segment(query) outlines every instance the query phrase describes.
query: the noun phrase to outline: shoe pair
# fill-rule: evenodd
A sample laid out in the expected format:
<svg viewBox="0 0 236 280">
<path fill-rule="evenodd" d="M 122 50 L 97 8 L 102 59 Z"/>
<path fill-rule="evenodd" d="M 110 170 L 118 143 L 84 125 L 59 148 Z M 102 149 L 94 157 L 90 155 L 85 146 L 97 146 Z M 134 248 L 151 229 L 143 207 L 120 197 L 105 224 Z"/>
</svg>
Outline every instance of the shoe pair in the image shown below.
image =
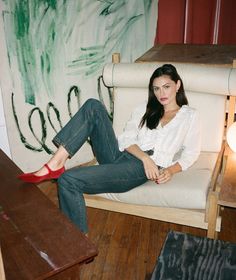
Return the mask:
<svg viewBox="0 0 236 280">
<path fill-rule="evenodd" d="M 38 183 L 49 180 L 56 179 L 63 173 L 65 172 L 65 168 L 63 165 L 63 167 L 59 169 L 54 171 L 50 169 L 50 167 L 46 164 L 44 165 L 48 171 L 48 173 L 44 175 L 40 176 L 38 176 L 33 173 L 24 173 L 18 176 L 19 179 L 25 182 L 34 183 Z"/>
</svg>

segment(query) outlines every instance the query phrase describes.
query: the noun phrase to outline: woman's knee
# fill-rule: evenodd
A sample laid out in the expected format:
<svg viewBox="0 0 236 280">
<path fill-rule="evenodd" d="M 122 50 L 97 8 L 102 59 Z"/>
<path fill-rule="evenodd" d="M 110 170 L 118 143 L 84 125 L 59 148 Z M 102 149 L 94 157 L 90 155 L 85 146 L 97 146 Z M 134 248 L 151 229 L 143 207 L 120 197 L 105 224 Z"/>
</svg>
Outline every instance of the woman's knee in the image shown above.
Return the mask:
<svg viewBox="0 0 236 280">
<path fill-rule="evenodd" d="M 59 187 L 58 190 L 60 192 L 65 192 L 63 191 L 68 190 L 68 192 L 71 188 L 71 190 L 75 187 L 72 185 L 74 185 L 70 177 L 71 176 L 68 176 L 67 172 L 65 172 L 58 178 L 57 182 Z"/>
<path fill-rule="evenodd" d="M 64 186 L 65 180 L 65 175 L 64 174 L 66 173 L 63 173 L 57 180 L 57 184 L 60 186 Z"/>
<path fill-rule="evenodd" d="M 99 108 L 103 107 L 102 103 L 98 100 L 94 98 L 90 98 L 83 104 L 87 107 L 95 109 L 93 108 Z"/>
<path fill-rule="evenodd" d="M 72 175 L 70 170 L 65 172 L 58 178 L 58 184 L 59 188 L 58 191 L 62 193 L 63 192 L 67 191 L 72 192 L 78 192 L 82 191 L 83 182 L 80 180 L 78 175 L 78 173 L 76 177 L 75 177 Z"/>
</svg>

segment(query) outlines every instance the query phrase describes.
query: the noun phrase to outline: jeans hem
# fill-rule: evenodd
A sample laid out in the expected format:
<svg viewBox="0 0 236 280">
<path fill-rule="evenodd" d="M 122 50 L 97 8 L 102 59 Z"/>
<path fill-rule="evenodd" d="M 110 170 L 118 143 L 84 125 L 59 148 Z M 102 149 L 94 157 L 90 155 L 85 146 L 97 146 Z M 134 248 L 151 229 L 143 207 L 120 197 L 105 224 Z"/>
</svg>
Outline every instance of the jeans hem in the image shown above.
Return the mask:
<svg viewBox="0 0 236 280">
<path fill-rule="evenodd" d="M 66 145 L 60 138 L 56 137 L 54 137 L 52 141 L 53 143 L 56 147 L 63 146 L 64 149 L 68 152 L 69 156 L 69 158 L 73 157 L 74 153 L 70 151 L 70 150 Z"/>
</svg>

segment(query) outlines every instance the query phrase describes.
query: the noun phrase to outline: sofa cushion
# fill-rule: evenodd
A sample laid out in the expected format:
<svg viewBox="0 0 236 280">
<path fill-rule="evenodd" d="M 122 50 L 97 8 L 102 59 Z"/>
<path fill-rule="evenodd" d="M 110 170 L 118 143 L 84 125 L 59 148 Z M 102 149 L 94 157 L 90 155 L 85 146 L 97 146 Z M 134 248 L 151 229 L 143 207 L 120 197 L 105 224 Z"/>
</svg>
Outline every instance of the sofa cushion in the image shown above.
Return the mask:
<svg viewBox="0 0 236 280">
<path fill-rule="evenodd" d="M 205 209 L 206 205 L 206 200 L 213 169 L 217 159 L 217 153 L 205 153 L 203 152 L 196 163 L 192 167 L 187 170 L 177 174 L 175 174 L 171 181 L 159 185 L 151 181 L 149 181 L 142 185 L 124 193 L 113 193 L 99 194 L 99 196 L 109 199 L 122 202 L 136 204 L 157 206 L 179 208 L 201 209 Z"/>
</svg>

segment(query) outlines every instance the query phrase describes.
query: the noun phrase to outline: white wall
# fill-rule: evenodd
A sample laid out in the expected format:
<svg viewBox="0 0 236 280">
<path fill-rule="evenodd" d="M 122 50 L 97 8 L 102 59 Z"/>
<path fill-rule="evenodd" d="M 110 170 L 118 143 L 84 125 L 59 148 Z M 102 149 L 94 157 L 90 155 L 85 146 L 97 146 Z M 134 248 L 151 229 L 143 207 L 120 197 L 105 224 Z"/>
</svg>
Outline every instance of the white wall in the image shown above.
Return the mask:
<svg viewBox="0 0 236 280">
<path fill-rule="evenodd" d="M 0 90 L 0 149 L 1 149 L 11 158 L 10 150 L 9 145 L 7 133 L 6 126 L 5 118 L 4 113 L 3 107 L 2 96 L 1 87 Z"/>
</svg>

